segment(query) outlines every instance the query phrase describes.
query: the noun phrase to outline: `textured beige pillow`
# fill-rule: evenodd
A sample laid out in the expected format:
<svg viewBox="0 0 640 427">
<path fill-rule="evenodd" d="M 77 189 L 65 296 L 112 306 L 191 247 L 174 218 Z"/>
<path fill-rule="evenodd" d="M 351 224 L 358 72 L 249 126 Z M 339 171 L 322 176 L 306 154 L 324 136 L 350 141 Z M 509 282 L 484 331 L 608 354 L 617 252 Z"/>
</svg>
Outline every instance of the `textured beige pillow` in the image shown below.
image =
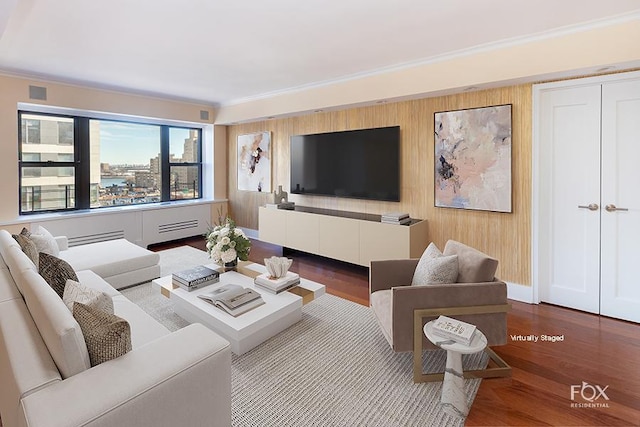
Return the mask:
<svg viewBox="0 0 640 427">
<path fill-rule="evenodd" d="M 458 275 L 458 259 L 457 255 L 449 256 L 444 256 L 434 243 L 430 243 L 421 257 L 415 269 L 412 281 L 413 286 L 427 285 L 432 284 L 440 284 L 455 283 Z"/>
<path fill-rule="evenodd" d="M 39 256 L 37 248 L 34 242 L 25 234 L 21 233 L 16 235 L 15 234 L 11 236 L 17 241 L 20 246 L 22 250 L 33 263 L 38 270 L 39 264 Z M 23 229 L 24 232 L 26 229 Z"/>
<path fill-rule="evenodd" d="M 112 298 L 105 293 L 82 284 L 76 281 L 71 280 L 67 280 L 65 285 L 62 300 L 72 313 L 74 302 L 79 302 L 110 314 L 114 314 L 114 307 Z"/>
<path fill-rule="evenodd" d="M 42 252 L 39 255 L 39 267 L 38 272 L 62 299 L 67 280 L 78 281 L 77 275 L 71 266 L 66 261 L 46 253 Z"/>
<path fill-rule="evenodd" d="M 124 355 L 132 349 L 130 324 L 127 321 L 117 316 L 75 301 L 73 308 L 73 316 L 79 324 L 83 333 L 90 359 L 90 363 L 92 367 Z"/>
</svg>

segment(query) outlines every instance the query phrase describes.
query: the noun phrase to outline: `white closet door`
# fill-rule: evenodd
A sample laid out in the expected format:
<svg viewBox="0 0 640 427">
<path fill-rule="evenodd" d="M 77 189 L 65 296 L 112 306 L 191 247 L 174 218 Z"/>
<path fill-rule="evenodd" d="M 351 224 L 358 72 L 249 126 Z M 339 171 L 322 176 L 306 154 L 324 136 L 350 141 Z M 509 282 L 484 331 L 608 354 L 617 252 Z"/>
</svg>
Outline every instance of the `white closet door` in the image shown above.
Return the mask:
<svg viewBox="0 0 640 427">
<path fill-rule="evenodd" d="M 640 81 L 607 83 L 602 86 L 602 202 L 601 291 L 601 314 L 632 321 L 640 322 Z"/>
<path fill-rule="evenodd" d="M 600 247 L 600 125 L 601 85 L 594 85 L 546 91 L 541 93 L 539 115 L 540 130 L 539 177 L 539 217 L 540 231 L 538 246 L 538 278 L 540 297 L 542 301 L 595 313 L 599 313 Z"/>
</svg>

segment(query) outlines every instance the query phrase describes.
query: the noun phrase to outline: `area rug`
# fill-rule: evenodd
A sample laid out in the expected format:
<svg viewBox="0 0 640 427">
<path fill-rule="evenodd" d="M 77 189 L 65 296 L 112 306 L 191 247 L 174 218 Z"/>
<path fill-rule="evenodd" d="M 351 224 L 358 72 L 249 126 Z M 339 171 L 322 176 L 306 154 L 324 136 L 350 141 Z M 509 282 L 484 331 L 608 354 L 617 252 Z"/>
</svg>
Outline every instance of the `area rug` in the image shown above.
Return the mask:
<svg viewBox="0 0 640 427">
<path fill-rule="evenodd" d="M 440 404 L 441 382 L 414 384 L 412 378 L 412 353 L 393 353 L 379 329 L 371 312 L 367 307 L 327 294 L 303 307 L 303 320 L 242 356 L 232 356 L 232 426 L 463 426 L 464 419 L 445 413 Z M 147 283 L 122 292 L 126 296 L 170 329 L 175 330 L 188 324 L 173 312 L 169 300 L 163 297 Z M 171 268 L 187 268 L 207 261 L 206 253 L 193 248 L 175 248 L 160 253 L 163 274 L 169 274 Z M 444 351 L 425 352 L 425 371 L 443 371 L 446 356 Z M 486 366 L 486 358 L 481 353 L 462 358 L 466 369 Z M 480 383 L 478 379 L 464 381 L 468 404 L 472 403 Z M 167 258 L 174 258 L 184 256 L 184 262 L 170 267 Z"/>
</svg>

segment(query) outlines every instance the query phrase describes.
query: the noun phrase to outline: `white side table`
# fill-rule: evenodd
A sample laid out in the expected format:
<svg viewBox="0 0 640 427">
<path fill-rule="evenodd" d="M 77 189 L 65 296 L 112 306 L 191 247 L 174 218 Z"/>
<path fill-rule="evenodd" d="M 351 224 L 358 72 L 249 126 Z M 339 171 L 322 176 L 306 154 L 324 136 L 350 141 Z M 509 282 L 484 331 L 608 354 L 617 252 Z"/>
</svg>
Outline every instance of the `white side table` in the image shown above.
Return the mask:
<svg viewBox="0 0 640 427">
<path fill-rule="evenodd" d="M 464 391 L 464 381 L 462 363 L 462 354 L 470 354 L 479 352 L 484 350 L 487 344 L 487 339 L 481 331 L 477 330 L 469 346 L 446 339 L 433 334 L 433 325 L 435 321 L 431 321 L 424 325 L 423 329 L 426 336 L 433 344 L 447 351 L 446 367 L 443 384 L 441 402 L 448 413 L 459 416 L 466 417 L 468 414 L 468 407 L 466 403 L 466 395 Z"/>
</svg>

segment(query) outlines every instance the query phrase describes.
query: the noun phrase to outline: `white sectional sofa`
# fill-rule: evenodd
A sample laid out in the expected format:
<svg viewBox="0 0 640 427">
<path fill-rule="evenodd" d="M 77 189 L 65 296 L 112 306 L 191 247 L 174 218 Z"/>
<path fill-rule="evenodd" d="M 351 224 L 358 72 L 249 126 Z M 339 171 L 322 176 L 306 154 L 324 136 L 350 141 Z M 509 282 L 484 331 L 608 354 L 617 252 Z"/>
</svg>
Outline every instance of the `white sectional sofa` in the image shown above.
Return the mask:
<svg viewBox="0 0 640 427">
<path fill-rule="evenodd" d="M 227 426 L 231 424 L 231 350 L 228 342 L 202 325 L 194 324 L 175 332 L 171 332 L 126 298 L 91 270 L 76 270 L 79 282 L 112 296 L 115 314 L 129 322 L 131 330 L 132 351 L 91 368 L 82 331 L 70 311 L 60 297 L 39 274 L 35 266 L 8 232 L 0 229 L 0 389 L 0 414 L 3 427 L 26 426 L 34 427 L 47 426 Z M 82 265 L 78 256 L 76 266 Z"/>
<path fill-rule="evenodd" d="M 124 239 L 118 239 L 70 247 L 66 236 L 55 236 L 60 251 L 58 256 L 66 261 L 77 271 L 90 270 L 97 274 L 112 286 L 117 289 L 145 282 L 160 277 L 159 255 Z"/>
</svg>

